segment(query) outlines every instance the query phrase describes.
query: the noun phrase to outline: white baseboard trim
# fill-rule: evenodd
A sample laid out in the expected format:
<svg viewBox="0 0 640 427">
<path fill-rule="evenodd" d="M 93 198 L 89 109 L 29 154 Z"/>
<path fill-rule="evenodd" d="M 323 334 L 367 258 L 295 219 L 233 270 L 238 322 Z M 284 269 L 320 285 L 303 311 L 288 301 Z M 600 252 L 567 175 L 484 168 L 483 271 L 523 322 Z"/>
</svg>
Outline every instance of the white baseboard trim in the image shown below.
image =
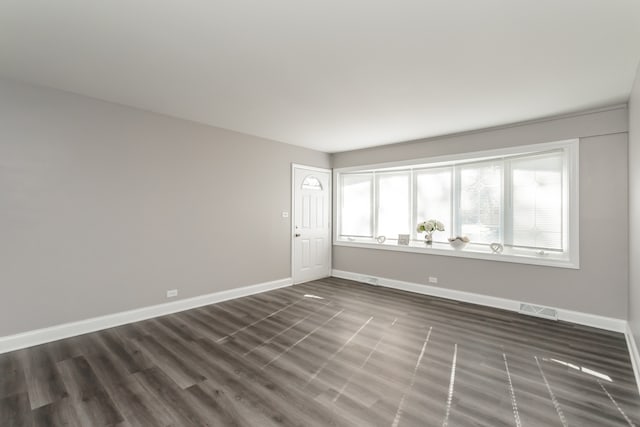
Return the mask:
<svg viewBox="0 0 640 427">
<path fill-rule="evenodd" d="M 293 285 L 292 278 L 286 278 L 273 281 L 237 288 L 151 306 L 88 319 L 54 326 L 8 336 L 0 337 L 0 354 L 41 344 L 113 327 L 164 315 L 170 314 L 224 301 Z"/>
<path fill-rule="evenodd" d="M 377 285 L 422 294 L 497 308 L 518 312 L 520 307 L 520 301 L 443 288 L 423 284 L 392 279 L 333 269 L 332 276 L 373 285 Z M 627 329 L 627 320 L 612 318 L 553 307 L 558 311 L 558 319 L 564 321 L 621 333 L 625 333 Z"/>
<path fill-rule="evenodd" d="M 630 325 L 631 324 L 627 323 L 625 334 L 626 339 L 629 350 L 630 357 L 632 364 L 639 393 L 640 393 L 640 353 Z"/>
</svg>

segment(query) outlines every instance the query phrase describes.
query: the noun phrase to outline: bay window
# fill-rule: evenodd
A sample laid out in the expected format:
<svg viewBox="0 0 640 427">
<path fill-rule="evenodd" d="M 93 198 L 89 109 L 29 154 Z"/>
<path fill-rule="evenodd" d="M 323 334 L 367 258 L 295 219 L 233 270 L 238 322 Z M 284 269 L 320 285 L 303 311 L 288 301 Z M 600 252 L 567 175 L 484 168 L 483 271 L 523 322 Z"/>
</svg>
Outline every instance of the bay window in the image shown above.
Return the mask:
<svg viewBox="0 0 640 427">
<path fill-rule="evenodd" d="M 358 246 L 486 259 L 578 268 L 578 141 L 573 140 L 412 161 L 336 170 L 337 196 L 337 225 L 334 241 L 336 245 Z M 440 220 L 445 226 L 445 232 L 434 232 L 432 245 L 425 245 L 422 235 L 416 231 L 416 224 L 430 219 Z M 455 250 L 449 245 L 447 237 L 466 236 L 471 241 L 463 250 Z M 397 244 L 398 234 L 410 234 L 410 245 Z M 491 244 L 501 244 L 502 251 L 491 250 Z M 385 239 L 375 240 L 383 235 Z"/>
</svg>

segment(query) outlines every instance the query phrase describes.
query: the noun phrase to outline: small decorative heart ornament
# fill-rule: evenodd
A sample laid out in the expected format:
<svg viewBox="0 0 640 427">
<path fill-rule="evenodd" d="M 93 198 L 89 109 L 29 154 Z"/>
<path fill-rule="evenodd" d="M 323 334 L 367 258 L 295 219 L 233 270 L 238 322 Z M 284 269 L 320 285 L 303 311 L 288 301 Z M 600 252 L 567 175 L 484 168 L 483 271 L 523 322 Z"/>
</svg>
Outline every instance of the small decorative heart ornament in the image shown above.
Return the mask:
<svg viewBox="0 0 640 427">
<path fill-rule="evenodd" d="M 490 247 L 493 253 L 499 254 L 503 252 L 503 245 L 499 243 L 492 243 L 491 242 Z"/>
</svg>

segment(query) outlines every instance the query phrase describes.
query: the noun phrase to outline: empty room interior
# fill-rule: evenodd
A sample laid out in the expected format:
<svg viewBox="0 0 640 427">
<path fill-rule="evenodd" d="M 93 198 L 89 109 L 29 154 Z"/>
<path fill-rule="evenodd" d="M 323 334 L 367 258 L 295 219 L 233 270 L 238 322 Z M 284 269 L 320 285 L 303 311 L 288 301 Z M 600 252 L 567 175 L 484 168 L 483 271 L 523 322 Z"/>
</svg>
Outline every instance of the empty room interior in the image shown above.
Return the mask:
<svg viewBox="0 0 640 427">
<path fill-rule="evenodd" d="M 638 0 L 340 1 L 188 1 L 2 0 L 0 4 L 0 427 L 13 426 L 491 426 L 640 426 L 640 6 Z"/>
</svg>

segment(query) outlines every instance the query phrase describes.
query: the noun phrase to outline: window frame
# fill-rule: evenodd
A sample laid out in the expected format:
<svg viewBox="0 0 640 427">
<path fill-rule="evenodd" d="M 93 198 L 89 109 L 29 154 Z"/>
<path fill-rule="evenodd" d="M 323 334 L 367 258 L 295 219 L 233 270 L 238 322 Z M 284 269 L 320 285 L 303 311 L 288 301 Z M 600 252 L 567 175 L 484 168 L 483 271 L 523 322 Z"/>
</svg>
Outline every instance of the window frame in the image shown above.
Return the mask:
<svg viewBox="0 0 640 427">
<path fill-rule="evenodd" d="M 334 169 L 334 181 L 336 185 L 336 195 L 335 224 L 333 242 L 335 246 L 355 247 L 489 260 L 578 269 L 580 268 L 579 257 L 579 138 L 559 141 L 533 144 L 400 161 L 357 166 Z M 519 247 L 509 247 L 505 245 L 503 252 L 499 254 L 493 253 L 487 244 L 471 243 L 462 250 L 456 250 L 447 243 L 434 242 L 432 246 L 426 246 L 423 240 L 417 238 L 415 227 L 417 223 L 417 173 L 421 170 L 442 167 L 452 167 L 451 214 L 452 228 L 444 233 L 459 234 L 460 173 L 461 165 L 531 155 L 563 150 L 562 189 L 563 193 L 562 224 L 562 236 L 563 248 L 562 252 Z M 378 188 L 376 175 L 391 172 L 398 172 L 410 170 L 410 209 L 411 241 L 408 246 L 397 245 L 397 236 L 386 236 L 386 241 L 381 243 L 376 240 L 378 208 L 377 192 Z M 371 208 L 373 237 L 369 238 L 340 237 L 340 227 L 342 203 L 342 176 L 348 173 L 372 173 L 372 201 Z M 500 223 L 500 241 L 504 244 L 512 230 L 507 227 L 512 219 L 505 209 L 511 205 L 512 186 L 511 162 L 504 160 L 501 172 Z"/>
</svg>

